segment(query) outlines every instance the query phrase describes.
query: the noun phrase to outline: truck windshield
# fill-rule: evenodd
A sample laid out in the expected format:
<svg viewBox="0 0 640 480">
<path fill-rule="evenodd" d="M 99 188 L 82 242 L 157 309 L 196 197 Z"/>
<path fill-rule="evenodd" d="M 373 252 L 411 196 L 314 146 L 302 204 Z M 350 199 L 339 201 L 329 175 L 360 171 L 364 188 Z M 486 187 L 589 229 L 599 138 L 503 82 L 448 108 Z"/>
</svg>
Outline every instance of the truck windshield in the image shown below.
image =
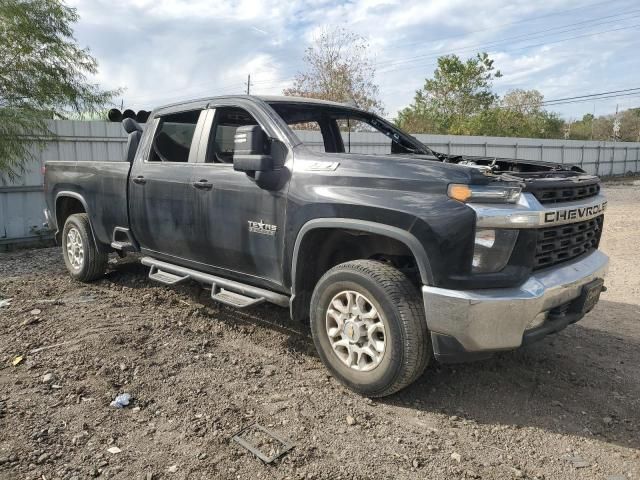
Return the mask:
<svg viewBox="0 0 640 480">
<path fill-rule="evenodd" d="M 295 133 L 299 140 L 313 149 L 329 153 L 401 154 L 411 154 L 434 155 L 430 148 L 377 115 L 346 107 L 298 102 L 279 102 L 268 103 Z"/>
</svg>

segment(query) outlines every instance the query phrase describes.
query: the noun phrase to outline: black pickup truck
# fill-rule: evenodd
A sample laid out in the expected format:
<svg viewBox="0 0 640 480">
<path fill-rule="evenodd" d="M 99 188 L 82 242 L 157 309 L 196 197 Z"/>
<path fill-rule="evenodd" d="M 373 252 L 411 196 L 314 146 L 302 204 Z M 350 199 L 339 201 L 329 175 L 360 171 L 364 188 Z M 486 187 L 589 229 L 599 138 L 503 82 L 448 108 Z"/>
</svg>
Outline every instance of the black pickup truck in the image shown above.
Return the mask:
<svg viewBox="0 0 640 480">
<path fill-rule="evenodd" d="M 227 96 L 174 104 L 154 110 L 143 128 L 131 118 L 122 123 L 129 136 L 125 162 L 47 161 L 45 182 L 48 223 L 62 247 L 65 263 L 72 277 L 89 282 L 105 274 L 108 253 L 142 252 L 141 262 L 149 267 L 149 278 L 168 285 L 190 280 L 211 286 L 211 299 L 239 309 L 267 301 L 290 309 L 293 320 L 308 321 L 319 356 L 333 375 L 353 390 L 372 397 L 392 394 L 420 377 L 431 357 L 443 362 L 472 360 L 529 343 L 581 319 L 598 302 L 609 260 L 598 248 L 606 203 L 598 179 L 577 167 L 535 161 L 451 155 L 436 152 L 376 115 L 343 104 L 290 97 Z M 352 131 L 378 131 L 388 154 L 352 153 Z M 320 149 L 304 144 L 293 131 L 317 129 L 323 138 Z"/>
</svg>

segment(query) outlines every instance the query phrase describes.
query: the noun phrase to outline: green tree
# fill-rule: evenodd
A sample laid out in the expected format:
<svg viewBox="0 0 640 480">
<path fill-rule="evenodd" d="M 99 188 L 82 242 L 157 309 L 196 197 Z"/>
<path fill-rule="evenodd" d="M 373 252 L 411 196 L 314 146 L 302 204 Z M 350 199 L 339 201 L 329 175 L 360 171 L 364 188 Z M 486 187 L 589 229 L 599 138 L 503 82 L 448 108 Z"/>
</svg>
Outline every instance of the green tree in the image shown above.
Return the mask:
<svg viewBox="0 0 640 480">
<path fill-rule="evenodd" d="M 549 112 L 543 108 L 544 96 L 537 90 L 529 90 L 515 89 L 504 95 L 500 102 L 498 120 L 498 134 L 502 136 L 512 136 L 532 138 L 562 138 L 564 122 L 555 113 Z"/>
<path fill-rule="evenodd" d="M 640 108 L 634 108 L 623 111 L 620 115 L 621 132 L 620 133 L 622 141 L 636 142 L 640 142 Z"/>
<path fill-rule="evenodd" d="M 399 112 L 397 120 L 398 125 L 415 133 L 468 133 L 471 126 L 477 124 L 477 119 L 494 105 L 498 97 L 492 90 L 493 79 L 501 77 L 500 71 L 495 69 L 493 60 L 484 52 L 464 61 L 455 55 L 438 57 L 438 65 L 432 78 L 426 80 L 423 88 L 417 91 L 412 104 Z"/>
<path fill-rule="evenodd" d="M 339 27 L 321 32 L 312 45 L 307 48 L 303 59 L 306 65 L 306 70 L 297 74 L 292 87 L 283 90 L 283 94 L 290 96 L 299 96 L 333 101 L 345 103 L 354 103 L 362 109 L 384 114 L 382 103 L 379 99 L 379 89 L 374 80 L 375 74 L 375 67 L 369 56 L 369 46 L 364 37 Z"/>
<path fill-rule="evenodd" d="M 25 163 L 34 157 L 33 145 L 42 144 L 42 139 L 51 135 L 45 120 L 53 118 L 64 118 L 69 115 L 95 112 L 105 107 L 118 91 L 105 91 L 88 81 L 88 76 L 97 72 L 97 63 L 88 50 L 79 47 L 73 35 L 72 26 L 79 18 L 75 9 L 67 6 L 59 0 L 0 0 L 0 175 L 13 179 L 24 169 Z"/>
<path fill-rule="evenodd" d="M 582 119 L 570 122 L 569 129 L 569 138 L 577 140 L 588 140 L 592 139 L 592 135 L 593 131 L 595 118 L 593 114 L 588 113 L 588 114 L 583 115 Z"/>
</svg>

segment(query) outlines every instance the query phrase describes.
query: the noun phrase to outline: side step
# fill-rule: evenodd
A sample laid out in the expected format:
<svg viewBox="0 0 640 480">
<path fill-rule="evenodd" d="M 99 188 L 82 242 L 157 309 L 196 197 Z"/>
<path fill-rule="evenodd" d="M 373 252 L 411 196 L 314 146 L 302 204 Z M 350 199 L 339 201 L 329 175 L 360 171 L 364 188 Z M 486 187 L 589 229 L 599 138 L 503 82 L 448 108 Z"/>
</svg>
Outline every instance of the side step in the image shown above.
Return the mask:
<svg viewBox="0 0 640 480">
<path fill-rule="evenodd" d="M 202 272 L 155 259 L 151 257 L 142 257 L 141 264 L 151 267 L 149 278 L 170 285 L 189 279 L 212 286 L 211 299 L 236 308 L 246 308 L 266 301 L 287 308 L 289 304 L 289 297 L 285 295 Z"/>
<path fill-rule="evenodd" d="M 134 251 L 136 250 L 134 246 L 131 243 L 127 242 L 126 242 L 115 241 L 111 242 L 111 247 L 116 250 L 125 251 Z"/>
<path fill-rule="evenodd" d="M 129 229 L 124 227 L 115 227 L 113 232 L 111 246 L 113 249 L 118 250 L 124 252 L 134 252 L 139 250 L 139 249 Z"/>
<path fill-rule="evenodd" d="M 188 280 L 189 276 L 180 276 L 167 272 L 163 271 L 159 269 L 155 266 L 151 266 L 148 277 L 152 280 L 162 283 L 166 285 L 174 285 L 182 282 Z"/>
<path fill-rule="evenodd" d="M 241 309 L 256 305 L 265 302 L 265 297 L 254 298 L 241 294 L 220 288 L 215 283 L 212 286 L 211 298 L 216 301 L 226 305 Z"/>
</svg>

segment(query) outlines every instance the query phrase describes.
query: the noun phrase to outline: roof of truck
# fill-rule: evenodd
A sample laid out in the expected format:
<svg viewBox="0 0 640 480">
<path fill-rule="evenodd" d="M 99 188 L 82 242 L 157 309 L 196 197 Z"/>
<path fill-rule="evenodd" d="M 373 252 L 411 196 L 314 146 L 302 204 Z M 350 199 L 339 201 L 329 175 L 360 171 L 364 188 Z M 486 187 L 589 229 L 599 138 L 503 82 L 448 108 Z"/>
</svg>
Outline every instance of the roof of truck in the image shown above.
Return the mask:
<svg viewBox="0 0 640 480">
<path fill-rule="evenodd" d="M 320 104 L 345 107 L 343 106 L 353 107 L 352 105 L 331 101 L 319 99 L 303 97 L 291 96 L 258 96 L 256 97 L 268 103 L 273 102 L 299 103 Z"/>
<path fill-rule="evenodd" d="M 194 107 L 219 99 L 231 99 L 235 98 L 239 99 L 250 100 L 258 99 L 268 103 L 294 103 L 316 105 L 323 105 L 344 107 L 358 109 L 355 106 L 331 101 L 303 97 L 289 96 L 264 96 L 242 95 L 223 95 L 221 96 L 213 96 L 180 101 L 160 106 L 154 109 L 154 112 L 171 110 L 185 106 Z"/>
</svg>

